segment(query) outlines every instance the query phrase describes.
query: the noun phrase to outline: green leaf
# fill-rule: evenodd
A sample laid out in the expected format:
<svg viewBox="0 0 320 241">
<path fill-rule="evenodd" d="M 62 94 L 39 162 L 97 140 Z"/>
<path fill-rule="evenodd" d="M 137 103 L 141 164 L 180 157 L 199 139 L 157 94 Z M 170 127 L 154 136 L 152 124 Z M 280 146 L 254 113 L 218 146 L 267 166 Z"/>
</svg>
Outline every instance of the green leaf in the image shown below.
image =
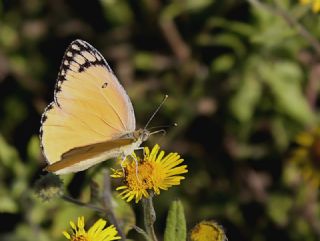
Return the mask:
<svg viewBox="0 0 320 241">
<path fill-rule="evenodd" d="M 35 135 L 31 137 L 27 147 L 28 157 L 29 159 L 33 161 L 37 159 L 39 159 L 38 158 L 40 154 L 40 144 L 39 137 Z"/>
<path fill-rule="evenodd" d="M 3 194 L 3 192 L 1 192 L 0 201 L 0 212 L 13 213 L 19 212 L 18 211 L 18 206 L 16 202 L 10 197 L 9 193 Z"/>
<path fill-rule="evenodd" d="M 6 141 L 2 135 L 0 133 L 0 163 L 6 168 L 12 168 L 12 167 L 15 162 L 20 162 L 20 159 L 18 153 L 15 148 L 10 146 Z"/>
<path fill-rule="evenodd" d="M 128 24 L 133 20 L 134 16 L 132 11 L 127 1 L 114 1 L 102 0 L 101 2 L 102 9 L 103 9 L 105 14 L 104 15 L 107 20 L 111 23 L 116 26 L 119 26 Z"/>
<path fill-rule="evenodd" d="M 247 52 L 245 44 L 242 42 L 238 35 L 231 33 L 226 33 L 216 34 L 214 35 L 210 33 L 202 33 L 204 34 L 199 34 L 196 39 L 196 43 L 201 46 L 216 46 L 228 48 L 232 49 L 235 55 L 239 57 L 243 58 Z"/>
<path fill-rule="evenodd" d="M 290 210 L 291 210 L 293 204 L 292 199 L 291 197 L 283 195 L 284 194 L 275 194 L 271 196 L 270 195 L 267 205 L 268 203 L 267 208 L 268 214 L 273 221 L 279 225 L 285 225 L 288 223 L 289 219 Z"/>
<path fill-rule="evenodd" d="M 262 92 L 261 85 L 261 84 L 251 73 L 247 73 L 242 81 L 242 83 L 239 87 L 237 91 L 230 101 L 229 107 L 234 116 L 240 121 L 243 122 L 247 122 L 251 120 L 253 116 L 255 109 Z"/>
<path fill-rule="evenodd" d="M 154 61 L 153 54 L 145 51 L 142 51 L 138 53 L 134 56 L 134 60 L 135 68 L 136 68 L 140 70 L 148 70 L 152 69 Z"/>
<path fill-rule="evenodd" d="M 225 54 L 223 55 L 222 55 L 213 60 L 211 67 L 212 71 L 219 72 L 225 72 L 229 71 L 233 67 L 235 63 L 235 59 L 233 55 L 229 54 Z"/>
<path fill-rule="evenodd" d="M 297 121 L 303 124 L 311 124 L 314 120 L 314 116 L 312 112 L 302 91 L 301 81 L 302 77 L 302 72 L 298 65 L 292 62 L 280 61 L 274 63 L 268 63 L 260 66 L 259 71 L 262 78 L 265 83 L 270 89 L 272 94 L 275 101 L 275 108 L 279 111 Z"/>
<path fill-rule="evenodd" d="M 174 201 L 171 206 L 167 217 L 166 227 L 164 235 L 164 241 L 185 241 L 186 239 L 186 222 L 184 214 L 184 209 L 182 204 L 181 201 Z"/>
<path fill-rule="evenodd" d="M 221 28 L 225 30 L 225 32 L 229 32 L 236 33 L 240 35 L 242 35 L 246 37 L 251 37 L 249 36 L 255 35 L 256 31 L 253 25 L 248 24 L 243 22 L 233 21 L 228 20 L 230 19 L 226 19 L 219 17 L 211 17 L 207 19 L 206 28 L 208 29 L 212 29 Z"/>
<path fill-rule="evenodd" d="M 167 7 L 163 8 L 161 15 L 161 21 L 163 21 L 168 19 L 172 19 L 186 12 L 197 12 L 202 9 L 209 6 L 213 2 L 210 0 L 200 0 L 196 1 L 190 0 L 188 0 L 183 2 L 179 1 L 172 1 Z"/>
</svg>

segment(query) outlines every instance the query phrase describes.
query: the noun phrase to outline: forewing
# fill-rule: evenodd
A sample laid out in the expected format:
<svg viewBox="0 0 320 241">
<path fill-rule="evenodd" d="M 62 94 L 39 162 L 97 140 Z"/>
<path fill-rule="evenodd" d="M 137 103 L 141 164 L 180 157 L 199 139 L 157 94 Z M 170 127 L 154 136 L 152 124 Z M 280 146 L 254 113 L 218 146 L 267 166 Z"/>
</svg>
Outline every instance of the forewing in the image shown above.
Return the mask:
<svg viewBox="0 0 320 241">
<path fill-rule="evenodd" d="M 77 40 L 72 42 L 66 51 L 62 61 L 55 89 L 55 100 L 46 109 L 42 117 L 40 135 L 43 152 L 49 164 L 60 161 L 63 154 L 75 148 L 103 142 L 113 140 L 125 134 L 135 130 L 135 120 L 133 108 L 130 99 L 101 54 L 89 44 L 81 40 Z"/>
</svg>

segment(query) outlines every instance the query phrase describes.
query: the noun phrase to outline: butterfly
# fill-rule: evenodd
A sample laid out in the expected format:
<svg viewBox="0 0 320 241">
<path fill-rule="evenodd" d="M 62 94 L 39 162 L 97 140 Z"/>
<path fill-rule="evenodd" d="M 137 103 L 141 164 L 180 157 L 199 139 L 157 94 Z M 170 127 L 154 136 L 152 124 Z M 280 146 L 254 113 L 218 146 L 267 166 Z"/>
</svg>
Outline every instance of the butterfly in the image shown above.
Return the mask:
<svg viewBox="0 0 320 241">
<path fill-rule="evenodd" d="M 45 170 L 58 174 L 63 174 L 82 171 L 98 163 L 111 158 L 120 157 L 124 160 L 127 156 L 132 155 L 133 151 L 139 148 L 142 143 L 148 139 L 150 132 L 145 128 L 136 130 L 136 123 L 133 106 L 126 92 L 119 82 L 103 56 L 92 46 L 88 43 L 82 40 L 75 40 L 70 44 L 65 53 L 60 68 L 54 92 L 54 101 L 47 106 L 41 118 L 40 138 L 42 151 L 48 164 Z"/>
</svg>

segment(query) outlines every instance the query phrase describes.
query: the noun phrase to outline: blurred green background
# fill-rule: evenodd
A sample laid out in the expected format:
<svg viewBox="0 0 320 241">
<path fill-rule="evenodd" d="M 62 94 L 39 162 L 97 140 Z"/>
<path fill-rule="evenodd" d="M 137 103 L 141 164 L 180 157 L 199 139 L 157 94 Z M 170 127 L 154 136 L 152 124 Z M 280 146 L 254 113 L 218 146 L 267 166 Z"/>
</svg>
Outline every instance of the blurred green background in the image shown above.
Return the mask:
<svg viewBox="0 0 320 241">
<path fill-rule="evenodd" d="M 81 215 L 92 217 L 95 213 L 60 200 L 42 203 L 33 192 L 34 183 L 44 172 L 45 161 L 40 151 L 38 135 L 41 115 L 46 105 L 53 100 L 53 91 L 62 56 L 69 43 L 77 38 L 88 41 L 102 53 L 127 91 L 134 105 L 138 126 L 143 126 L 167 93 L 169 98 L 151 126 L 178 123 L 178 127 L 169 128 L 166 136 L 154 136 L 148 141 L 148 145 L 159 143 L 164 150 L 181 153 L 190 171 L 181 185 L 162 192 L 155 200 L 157 215 L 156 230 L 161 238 L 168 208 L 172 200 L 181 199 L 184 205 L 189 229 L 202 220 L 215 220 L 224 226 L 229 240 L 245 241 L 286 240 L 320 240 L 318 186 L 308 183 L 308 177 L 320 178 L 320 153 L 313 145 L 306 147 L 306 153 L 313 153 L 303 160 L 310 166 L 308 173 L 291 162 L 292 151 L 299 147 L 295 141 L 296 135 L 305 130 L 312 140 L 312 128 L 316 128 L 319 110 L 320 43 L 320 15 L 312 12 L 309 5 L 302 5 L 296 0 L 269 1 L 209 0 L 175 0 L 171 1 L 149 0 L 138 1 L 118 0 L 65 1 L 61 0 L 2 0 L 0 4 L 0 241 L 65 240 L 61 232 L 68 228 L 68 222 Z M 88 200 L 90 179 L 101 180 L 101 170 L 106 163 L 86 172 L 63 176 L 66 188 L 71 195 L 84 201 Z M 141 226 L 141 209 L 139 205 L 132 204 L 137 216 L 137 224 Z M 142 238 L 131 231 L 128 236 L 138 241 Z"/>
</svg>

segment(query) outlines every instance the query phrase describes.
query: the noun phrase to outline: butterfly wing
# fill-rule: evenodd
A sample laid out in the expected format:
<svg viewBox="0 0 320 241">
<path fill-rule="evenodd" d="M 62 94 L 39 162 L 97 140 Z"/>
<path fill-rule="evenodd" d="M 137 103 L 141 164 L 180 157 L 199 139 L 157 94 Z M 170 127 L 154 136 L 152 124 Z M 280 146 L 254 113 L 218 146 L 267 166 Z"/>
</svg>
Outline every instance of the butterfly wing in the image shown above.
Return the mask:
<svg viewBox="0 0 320 241">
<path fill-rule="evenodd" d="M 81 147 L 77 147 L 63 154 L 60 160 L 46 167 L 45 169 L 50 172 L 54 172 L 57 174 L 62 174 L 70 172 L 75 172 L 79 171 L 84 170 L 93 165 L 105 160 L 121 154 L 122 150 L 121 149 L 133 143 L 133 139 L 123 138 L 99 143 L 97 143 Z"/>
<path fill-rule="evenodd" d="M 62 155 L 75 148 L 108 141 L 115 140 L 120 137 L 135 130 L 135 119 L 132 104 L 127 94 L 100 53 L 94 47 L 82 40 L 74 40 L 67 49 L 63 58 L 58 77 L 55 89 L 54 100 L 46 109 L 42 116 L 41 123 L 40 136 L 43 152 L 49 165 L 53 164 L 61 160 Z"/>
</svg>

